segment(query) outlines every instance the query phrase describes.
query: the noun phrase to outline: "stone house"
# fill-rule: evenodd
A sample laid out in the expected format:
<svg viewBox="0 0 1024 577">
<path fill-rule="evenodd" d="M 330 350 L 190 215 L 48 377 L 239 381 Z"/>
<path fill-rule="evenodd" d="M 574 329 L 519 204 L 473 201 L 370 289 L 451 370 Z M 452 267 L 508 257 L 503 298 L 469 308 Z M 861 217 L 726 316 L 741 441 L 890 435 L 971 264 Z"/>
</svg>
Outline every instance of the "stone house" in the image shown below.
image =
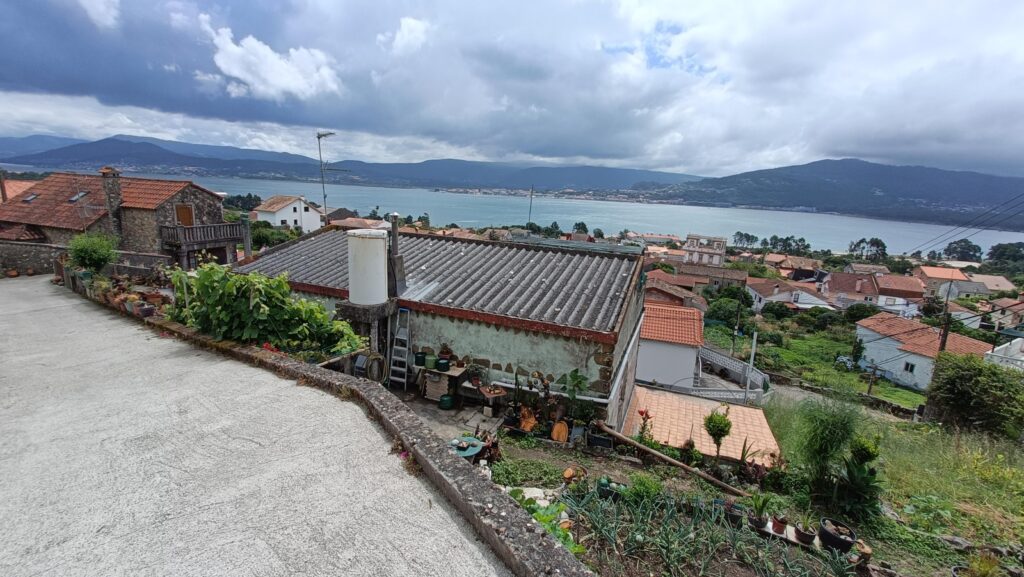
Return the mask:
<svg viewBox="0 0 1024 577">
<path fill-rule="evenodd" d="M 191 182 L 123 177 L 114 168 L 106 167 L 97 175 L 54 173 L 0 206 L 0 240 L 46 243 L 66 247 L 75 236 L 84 232 L 102 232 L 119 237 L 119 250 L 130 252 L 168 256 L 186 267 L 194 266 L 198 254 L 203 251 L 226 263 L 235 261 L 236 245 L 243 241 L 243 227 L 239 224 L 224 223 L 221 196 Z"/>
<path fill-rule="evenodd" d="M 924 284 L 925 290 L 927 296 L 942 296 L 939 289 L 943 285 L 951 281 L 968 282 L 971 280 L 961 271 L 953 268 L 930 266 L 918 266 L 913 269 L 912 275 L 918 278 Z"/>
</svg>

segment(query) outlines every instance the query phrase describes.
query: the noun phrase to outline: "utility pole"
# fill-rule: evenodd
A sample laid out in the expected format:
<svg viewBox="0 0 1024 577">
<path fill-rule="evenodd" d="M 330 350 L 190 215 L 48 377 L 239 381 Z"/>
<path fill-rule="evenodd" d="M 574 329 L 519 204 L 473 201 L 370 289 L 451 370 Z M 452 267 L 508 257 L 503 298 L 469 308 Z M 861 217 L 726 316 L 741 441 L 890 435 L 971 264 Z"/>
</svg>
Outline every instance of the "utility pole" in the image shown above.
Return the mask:
<svg viewBox="0 0 1024 577">
<path fill-rule="evenodd" d="M 951 280 L 947 282 L 947 288 L 943 306 L 943 323 L 940 335 L 939 352 L 945 351 L 951 324 L 951 313 L 948 312 L 948 303 L 953 281 Z"/>
<path fill-rule="evenodd" d="M 735 354 L 736 344 L 736 340 L 738 335 L 740 322 L 741 318 L 741 314 L 743 306 L 742 302 L 737 301 L 738 304 L 737 309 L 736 321 L 735 321 L 730 352 L 730 356 L 733 356 Z"/>
<path fill-rule="evenodd" d="M 750 373 L 754 368 L 754 364 L 757 347 L 758 334 L 756 330 L 753 335 L 752 348 L 749 363 L 745 371 L 744 388 L 744 404 L 747 403 L 750 387 Z"/>
<path fill-rule="evenodd" d="M 534 193 L 534 188 L 532 184 L 531 186 L 529 201 L 529 207 L 528 218 L 527 225 L 532 221 L 532 205 Z"/>
<path fill-rule="evenodd" d="M 335 134 L 335 132 L 325 131 L 318 131 L 316 135 L 318 147 L 319 164 L 323 198 L 323 215 L 322 219 L 324 225 L 328 224 L 327 218 L 328 212 L 326 191 L 325 184 L 325 166 L 323 161 L 321 141 L 325 138 L 329 137 Z"/>
<path fill-rule="evenodd" d="M 869 396 L 872 394 L 874 384 L 875 384 L 877 376 L 877 365 L 872 364 L 872 371 L 867 392 Z"/>
</svg>

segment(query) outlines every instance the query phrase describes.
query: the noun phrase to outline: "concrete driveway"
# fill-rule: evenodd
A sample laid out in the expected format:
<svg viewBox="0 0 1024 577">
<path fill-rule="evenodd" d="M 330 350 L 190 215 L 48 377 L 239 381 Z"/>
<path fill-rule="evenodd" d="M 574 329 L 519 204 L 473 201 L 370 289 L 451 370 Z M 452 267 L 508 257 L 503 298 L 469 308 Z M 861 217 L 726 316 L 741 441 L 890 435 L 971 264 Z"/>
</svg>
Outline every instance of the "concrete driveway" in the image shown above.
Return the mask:
<svg viewBox="0 0 1024 577">
<path fill-rule="evenodd" d="M 389 449 L 391 441 L 366 418 L 360 407 L 257 369 L 158 335 L 39 277 L 0 280 L 0 576 L 221 575 L 448 575 L 465 576 L 508 575 L 508 571 L 424 479 L 410 476 Z"/>
</svg>

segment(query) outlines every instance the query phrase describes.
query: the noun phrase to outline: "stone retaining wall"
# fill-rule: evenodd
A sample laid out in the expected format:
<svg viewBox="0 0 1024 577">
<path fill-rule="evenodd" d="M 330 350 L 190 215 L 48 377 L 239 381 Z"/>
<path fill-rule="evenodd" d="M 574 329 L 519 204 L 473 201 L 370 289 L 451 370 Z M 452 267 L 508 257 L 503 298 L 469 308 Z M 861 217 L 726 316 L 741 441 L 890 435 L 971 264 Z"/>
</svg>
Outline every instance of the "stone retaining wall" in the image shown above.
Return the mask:
<svg viewBox="0 0 1024 577">
<path fill-rule="evenodd" d="M 410 408 L 378 383 L 332 371 L 253 346 L 226 341 L 217 341 L 190 328 L 162 318 L 144 319 L 150 325 L 201 346 L 219 351 L 233 358 L 271 370 L 278 374 L 335 394 L 347 394 L 364 406 L 370 416 L 410 451 L 426 476 L 474 528 L 478 535 L 518 577 L 551 575 L 581 577 L 594 575 L 551 536 L 522 508 L 490 481 L 482 477 L 468 462 L 454 454 L 446 442 L 435 435 Z"/>
<path fill-rule="evenodd" d="M 874 409 L 886 412 L 900 418 L 907 419 L 912 419 L 917 411 L 865 393 L 857 393 L 856 398 L 861 404 Z M 826 388 L 810 385 L 801 381 L 794 381 L 794 385 L 802 389 L 820 394 L 824 396 L 831 396 L 835 394 L 833 390 Z"/>
<path fill-rule="evenodd" d="M 5 272 L 9 270 L 16 270 L 20 274 L 27 274 L 30 269 L 35 274 L 54 274 L 54 260 L 68 249 L 64 246 L 49 244 L 25 242 L 6 241 L 0 240 L 0 272 Z"/>
</svg>

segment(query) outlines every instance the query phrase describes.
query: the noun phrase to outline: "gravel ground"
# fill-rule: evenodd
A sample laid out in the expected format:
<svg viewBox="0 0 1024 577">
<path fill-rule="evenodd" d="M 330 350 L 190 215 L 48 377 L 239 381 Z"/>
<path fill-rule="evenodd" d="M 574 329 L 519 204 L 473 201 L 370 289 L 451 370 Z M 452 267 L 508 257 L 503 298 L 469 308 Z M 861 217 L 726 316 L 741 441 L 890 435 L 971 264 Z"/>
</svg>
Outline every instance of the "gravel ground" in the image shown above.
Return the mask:
<svg viewBox="0 0 1024 577">
<path fill-rule="evenodd" d="M 398 457 L 389 454 L 390 442 L 359 407 L 244 364 L 165 338 L 39 277 L 0 280 L 0 566 L 0 576 L 52 575 L 99 576 L 124 575 L 405 575 L 504 576 L 510 573 L 426 480 L 406 474 Z"/>
</svg>

